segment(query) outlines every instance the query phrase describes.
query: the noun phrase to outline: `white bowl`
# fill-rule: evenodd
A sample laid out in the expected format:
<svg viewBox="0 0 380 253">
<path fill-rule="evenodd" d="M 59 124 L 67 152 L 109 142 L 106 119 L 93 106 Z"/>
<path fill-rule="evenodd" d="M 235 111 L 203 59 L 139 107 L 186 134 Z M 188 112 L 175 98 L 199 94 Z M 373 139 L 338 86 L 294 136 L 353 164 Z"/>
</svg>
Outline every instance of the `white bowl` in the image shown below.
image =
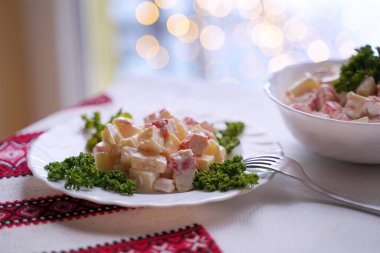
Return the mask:
<svg viewBox="0 0 380 253">
<path fill-rule="evenodd" d="M 320 117 L 296 110 L 287 105 L 284 101 L 287 88 L 303 77 L 305 72 L 330 64 L 337 64 L 342 65 L 345 61 L 327 61 L 320 63 L 306 63 L 289 66 L 278 72 L 274 73 L 265 85 L 265 90 L 269 97 L 277 104 L 286 125 L 295 138 L 306 147 L 322 155 L 339 160 L 357 163 L 376 164 L 380 164 L 380 123 L 367 123 L 343 121 Z"/>
</svg>

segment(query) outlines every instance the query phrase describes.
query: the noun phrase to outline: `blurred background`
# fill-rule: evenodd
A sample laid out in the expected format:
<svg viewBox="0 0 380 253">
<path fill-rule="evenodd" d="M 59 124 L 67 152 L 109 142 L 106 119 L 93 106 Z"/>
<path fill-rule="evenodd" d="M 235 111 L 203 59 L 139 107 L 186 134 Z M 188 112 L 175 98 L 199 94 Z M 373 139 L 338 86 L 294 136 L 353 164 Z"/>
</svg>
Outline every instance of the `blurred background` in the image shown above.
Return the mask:
<svg viewBox="0 0 380 253">
<path fill-rule="evenodd" d="M 74 105 L 84 99 L 102 92 L 115 82 L 137 75 L 167 75 L 179 78 L 201 78 L 216 85 L 229 84 L 241 89 L 261 86 L 271 73 L 291 64 L 308 61 L 319 62 L 331 59 L 347 58 L 354 53 L 354 49 L 365 44 L 379 45 L 380 36 L 377 32 L 380 22 L 378 15 L 380 4 L 370 0 L 353 1 L 335 0 L 192 0 L 185 1 L 171 0 L 142 1 L 138 0 L 1 0 L 0 8 L 0 139 L 5 137 L 33 122 L 57 110 Z"/>
</svg>

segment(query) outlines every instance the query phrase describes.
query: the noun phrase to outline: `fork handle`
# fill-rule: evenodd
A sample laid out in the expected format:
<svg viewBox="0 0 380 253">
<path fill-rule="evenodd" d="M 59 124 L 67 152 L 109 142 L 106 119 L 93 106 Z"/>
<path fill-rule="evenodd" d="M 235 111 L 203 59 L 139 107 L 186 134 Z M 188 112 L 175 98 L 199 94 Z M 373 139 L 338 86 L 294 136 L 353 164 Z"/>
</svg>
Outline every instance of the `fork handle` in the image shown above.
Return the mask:
<svg viewBox="0 0 380 253">
<path fill-rule="evenodd" d="M 310 188 L 315 191 L 320 193 L 325 196 L 338 202 L 359 210 L 378 215 L 380 215 L 380 208 L 374 205 L 372 205 L 362 202 L 358 201 L 330 192 L 330 191 L 323 188 L 314 183 L 305 173 L 301 179 L 300 177 L 281 171 L 276 171 L 276 172 L 292 178 L 297 180 L 303 183 Z"/>
</svg>

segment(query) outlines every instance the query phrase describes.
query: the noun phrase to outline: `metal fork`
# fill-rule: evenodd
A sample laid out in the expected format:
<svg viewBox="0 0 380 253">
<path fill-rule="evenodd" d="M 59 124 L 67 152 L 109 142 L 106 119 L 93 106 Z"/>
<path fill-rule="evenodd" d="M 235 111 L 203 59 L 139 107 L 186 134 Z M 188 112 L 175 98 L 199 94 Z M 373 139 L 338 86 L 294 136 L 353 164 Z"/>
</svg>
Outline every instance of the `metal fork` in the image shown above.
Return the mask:
<svg viewBox="0 0 380 253">
<path fill-rule="evenodd" d="M 261 155 L 253 158 L 249 158 L 244 160 L 247 167 L 247 172 L 253 172 L 257 173 L 257 170 L 262 170 L 271 171 L 274 173 L 278 173 L 292 178 L 302 182 L 309 187 L 315 191 L 320 193 L 329 198 L 353 208 L 375 214 L 380 216 L 380 207 L 354 200 L 338 195 L 327 190 L 319 186 L 312 181 L 306 174 L 304 170 L 300 164 L 294 160 L 287 157 L 280 156 L 274 155 Z"/>
</svg>

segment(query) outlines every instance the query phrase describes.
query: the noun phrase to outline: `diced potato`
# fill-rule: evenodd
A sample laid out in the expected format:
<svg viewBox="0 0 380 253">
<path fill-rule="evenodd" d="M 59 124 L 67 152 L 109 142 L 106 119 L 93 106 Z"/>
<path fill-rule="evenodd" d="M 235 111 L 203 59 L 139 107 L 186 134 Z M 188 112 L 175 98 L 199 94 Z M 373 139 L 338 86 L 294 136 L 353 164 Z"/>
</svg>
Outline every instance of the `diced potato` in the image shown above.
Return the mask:
<svg viewBox="0 0 380 253">
<path fill-rule="evenodd" d="M 209 141 L 208 139 L 208 143 L 205 150 L 203 154 L 206 155 L 214 156 L 214 161 L 219 163 L 224 161 L 226 157 L 226 152 L 224 148 L 220 146 L 219 145 L 215 140 L 210 139 Z"/>
<path fill-rule="evenodd" d="M 362 117 L 355 120 L 352 120 L 352 122 L 359 122 L 368 123 L 369 122 L 369 118 L 366 116 L 364 117 Z"/>
<path fill-rule="evenodd" d="M 154 189 L 158 191 L 169 193 L 173 192 L 175 189 L 175 187 L 174 180 L 166 178 L 158 178 L 155 183 L 154 185 Z"/>
<path fill-rule="evenodd" d="M 119 142 L 119 146 L 118 144 L 119 148 L 121 148 L 126 146 L 128 147 L 132 147 L 137 148 L 137 138 L 138 136 L 137 135 L 127 138 L 122 138 Z"/>
<path fill-rule="evenodd" d="M 113 163 L 109 153 L 100 152 L 95 154 L 95 165 L 98 170 L 105 171 L 109 171 L 113 169 Z"/>
<path fill-rule="evenodd" d="M 370 77 L 368 77 L 360 84 L 356 90 L 357 95 L 358 94 L 366 97 L 372 95 L 376 92 L 376 84 L 374 79 L 371 75 Z"/>
<path fill-rule="evenodd" d="M 159 174 L 155 172 L 151 171 L 145 171 L 134 169 L 130 169 L 129 172 L 129 177 L 135 181 L 136 182 L 136 186 L 137 192 L 146 193 L 154 191 L 154 189 L 153 189 L 155 181 L 159 178 Z"/>
<path fill-rule="evenodd" d="M 166 169 L 167 165 L 167 161 L 165 157 L 161 155 L 146 155 L 138 151 L 130 155 L 130 162 L 131 168 L 138 170 L 153 171 L 159 173 L 164 173 Z"/>
<path fill-rule="evenodd" d="M 131 157 L 134 153 L 138 152 L 136 148 L 126 146 L 121 149 L 121 163 L 125 169 L 129 169 L 131 166 Z"/>
<path fill-rule="evenodd" d="M 187 130 L 183 123 L 179 120 L 175 118 L 174 117 L 174 121 L 176 128 L 176 135 L 177 137 L 180 141 L 184 139 L 188 134 Z"/>
<path fill-rule="evenodd" d="M 347 93 L 347 101 L 345 106 L 344 111 L 349 117 L 353 119 L 357 119 L 364 116 L 365 112 L 366 114 L 364 104 L 365 106 L 365 97 L 359 95 L 354 93 L 355 92 L 351 92 Z"/>
<path fill-rule="evenodd" d="M 172 134 L 168 134 L 170 135 L 164 140 L 164 145 L 165 151 L 169 153 L 173 153 L 178 151 L 180 146 L 180 142 L 176 136 L 177 135 Z"/>
<path fill-rule="evenodd" d="M 154 126 L 150 126 L 150 127 L 146 129 L 138 135 L 138 143 L 137 147 L 139 151 L 148 152 L 152 154 L 160 154 L 163 150 L 164 140 L 160 133 L 158 128 Z"/>
<path fill-rule="evenodd" d="M 117 117 L 119 118 L 115 118 L 112 122 L 118 129 L 123 138 L 127 138 L 132 136 L 142 131 L 141 129 L 135 126 L 131 120 L 123 117 Z"/>
<path fill-rule="evenodd" d="M 206 155 L 204 155 L 200 157 L 195 157 L 195 160 L 197 165 L 197 169 L 202 170 L 206 170 L 208 169 L 210 164 L 214 161 L 214 156 Z"/>
<path fill-rule="evenodd" d="M 164 172 L 160 174 L 160 177 L 169 178 L 167 179 L 172 179 L 173 177 L 173 168 L 168 164 Z"/>
<path fill-rule="evenodd" d="M 119 142 L 122 137 L 120 133 L 116 127 L 110 123 L 108 123 L 105 128 L 101 133 L 102 139 L 105 143 L 113 145 L 118 145 Z"/>
<path fill-rule="evenodd" d="M 183 192 L 191 190 L 193 187 L 193 182 L 195 175 L 196 167 L 196 163 L 191 150 L 187 149 L 185 150 L 181 150 L 171 156 L 171 161 L 170 163 L 173 169 L 173 177 L 176 187 L 179 192 Z"/>
<path fill-rule="evenodd" d="M 167 110 L 167 109 L 163 109 L 159 111 L 159 119 L 167 119 L 175 117 Z"/>
<path fill-rule="evenodd" d="M 320 87 L 320 83 L 316 80 L 312 78 L 308 77 L 300 80 L 290 87 L 288 93 L 291 97 L 296 97 L 301 95 L 312 90 L 313 89 L 317 89 Z"/>
</svg>

